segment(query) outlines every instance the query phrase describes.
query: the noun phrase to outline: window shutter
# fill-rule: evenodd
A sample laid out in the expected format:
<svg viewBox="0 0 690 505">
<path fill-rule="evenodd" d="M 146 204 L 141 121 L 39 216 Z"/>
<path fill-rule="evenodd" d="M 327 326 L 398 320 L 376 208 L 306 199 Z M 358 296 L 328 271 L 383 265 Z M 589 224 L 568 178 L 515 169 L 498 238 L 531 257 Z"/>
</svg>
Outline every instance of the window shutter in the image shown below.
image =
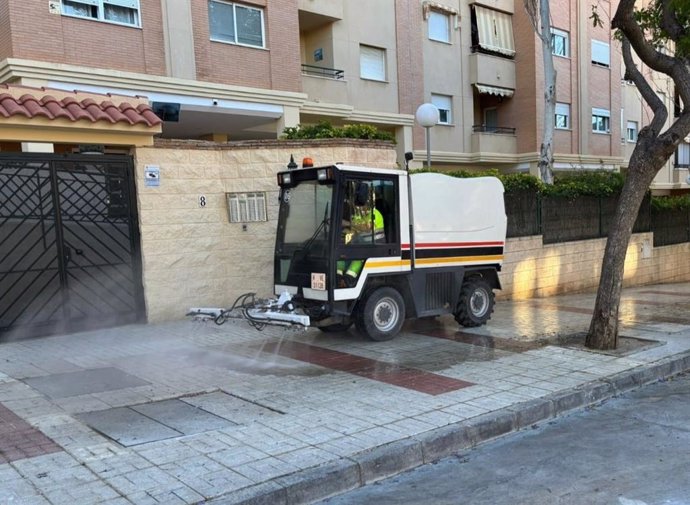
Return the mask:
<svg viewBox="0 0 690 505">
<path fill-rule="evenodd" d="M 512 25 L 512 15 L 476 5 L 475 10 L 478 31 L 479 33 L 479 43 L 482 48 L 510 56 L 515 55 L 515 50 Z"/>
<path fill-rule="evenodd" d="M 598 63 L 602 65 L 610 66 L 610 48 L 608 43 L 592 40 L 592 61 Z"/>
<path fill-rule="evenodd" d="M 104 4 L 114 5 L 122 7 L 131 9 L 138 10 L 139 6 L 138 0 L 104 0 Z"/>
<path fill-rule="evenodd" d="M 429 15 L 428 22 L 428 33 L 429 39 L 438 41 L 449 42 L 450 40 L 450 16 L 446 14 L 432 10 Z"/>
<path fill-rule="evenodd" d="M 363 78 L 384 81 L 386 76 L 385 69 L 385 51 L 382 49 L 360 45 L 360 76 Z"/>
</svg>

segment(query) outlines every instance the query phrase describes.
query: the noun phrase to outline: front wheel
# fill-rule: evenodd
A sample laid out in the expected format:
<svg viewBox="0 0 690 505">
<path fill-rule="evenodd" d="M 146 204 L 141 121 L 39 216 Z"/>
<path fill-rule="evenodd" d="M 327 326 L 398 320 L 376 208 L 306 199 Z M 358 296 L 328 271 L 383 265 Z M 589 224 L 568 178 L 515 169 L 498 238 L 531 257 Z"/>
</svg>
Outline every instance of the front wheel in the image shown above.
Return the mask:
<svg viewBox="0 0 690 505">
<path fill-rule="evenodd" d="M 461 325 L 465 327 L 476 327 L 485 324 L 490 318 L 494 308 L 494 302 L 495 296 L 491 287 L 487 281 L 480 277 L 476 277 L 466 280 L 462 287 L 458 305 L 455 314 L 455 320 Z"/>
<path fill-rule="evenodd" d="M 355 319 L 355 324 L 358 331 L 375 341 L 386 341 L 395 337 L 399 332 L 405 320 L 405 306 L 403 298 L 396 289 L 389 287 L 379 287 L 366 295 L 357 312 Z"/>
</svg>

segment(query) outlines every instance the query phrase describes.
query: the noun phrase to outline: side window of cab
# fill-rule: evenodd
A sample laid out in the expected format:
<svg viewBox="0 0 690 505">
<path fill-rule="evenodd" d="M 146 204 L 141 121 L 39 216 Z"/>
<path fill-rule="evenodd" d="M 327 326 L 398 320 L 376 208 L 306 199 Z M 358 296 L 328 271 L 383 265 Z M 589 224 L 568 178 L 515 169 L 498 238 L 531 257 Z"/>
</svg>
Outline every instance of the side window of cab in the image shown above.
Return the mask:
<svg viewBox="0 0 690 505">
<path fill-rule="evenodd" d="M 393 180 L 369 180 L 347 179 L 345 188 L 342 212 L 342 226 L 341 243 L 349 245 L 371 245 L 391 243 L 397 241 L 397 225 L 395 199 L 395 186 Z"/>
</svg>

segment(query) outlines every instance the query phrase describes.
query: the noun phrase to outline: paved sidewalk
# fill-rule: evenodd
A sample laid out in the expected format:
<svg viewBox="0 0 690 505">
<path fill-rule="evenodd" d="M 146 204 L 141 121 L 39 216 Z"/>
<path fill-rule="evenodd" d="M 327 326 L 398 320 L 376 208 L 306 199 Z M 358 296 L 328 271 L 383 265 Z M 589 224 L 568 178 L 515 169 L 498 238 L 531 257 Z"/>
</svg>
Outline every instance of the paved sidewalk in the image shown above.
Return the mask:
<svg viewBox="0 0 690 505">
<path fill-rule="evenodd" d="M 690 283 L 627 288 L 622 299 L 621 349 L 613 353 L 591 352 L 581 346 L 593 306 L 594 294 L 573 295 L 515 302 L 499 302 L 490 324 L 478 329 L 461 329 L 449 317 L 408 323 L 402 335 L 389 342 L 371 342 L 353 332 L 327 334 L 314 330 L 299 332 L 271 329 L 259 333 L 243 323 L 207 324 L 184 321 L 154 325 L 137 325 L 69 335 L 0 343 L 0 504 L 74 505 L 89 504 L 125 505 L 216 503 L 304 504 L 371 482 L 639 386 L 690 368 Z"/>
</svg>

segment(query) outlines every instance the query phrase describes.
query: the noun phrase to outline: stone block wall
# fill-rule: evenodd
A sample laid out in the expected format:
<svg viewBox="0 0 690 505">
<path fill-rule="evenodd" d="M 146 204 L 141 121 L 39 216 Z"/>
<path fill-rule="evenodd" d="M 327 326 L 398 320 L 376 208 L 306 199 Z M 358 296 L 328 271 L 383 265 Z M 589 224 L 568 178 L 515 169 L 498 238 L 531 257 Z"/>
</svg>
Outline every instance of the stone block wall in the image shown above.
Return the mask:
<svg viewBox="0 0 690 505">
<path fill-rule="evenodd" d="M 149 323 L 181 318 L 189 307 L 228 307 L 240 294 L 255 291 L 260 298 L 272 295 L 273 255 L 278 206 L 277 172 L 284 171 L 292 153 L 298 164 L 305 157 L 311 157 L 316 166 L 340 162 L 375 167 L 396 168 L 396 152 L 392 144 L 361 141 L 334 140 L 301 142 L 285 141 L 260 141 L 224 143 L 158 140 L 153 147 L 138 147 L 135 152 L 136 180 L 143 266 L 143 282 Z M 268 221 L 243 224 L 229 222 L 226 192 L 265 192 Z M 157 166 L 160 171 L 160 187 L 146 186 L 144 179 L 147 164 Z M 206 205 L 202 207 L 198 201 L 203 195 Z"/>
<path fill-rule="evenodd" d="M 505 260 L 500 277 L 503 290 L 497 293 L 497 299 L 522 299 L 548 296 L 572 292 L 596 290 L 601 272 L 601 264 L 606 242 L 606 238 L 543 245 L 541 236 L 509 238 L 506 245 Z M 657 283 L 690 281 L 690 263 L 685 260 L 690 250 L 690 243 L 653 248 L 653 233 L 642 233 L 633 235 L 627 251 L 624 278 L 624 286 L 630 286 Z"/>
<path fill-rule="evenodd" d="M 274 238 L 278 207 L 278 192 L 275 173 L 285 169 L 291 153 L 298 162 L 305 156 L 312 157 L 316 166 L 340 162 L 370 166 L 396 168 L 395 150 L 390 144 L 337 140 L 310 142 L 292 142 L 282 141 L 218 143 L 207 142 L 158 140 L 154 146 L 137 148 L 135 154 L 137 191 L 143 266 L 143 277 L 148 319 L 152 322 L 182 318 L 188 307 L 228 307 L 241 293 L 256 292 L 259 297 L 271 296 L 272 288 Z M 605 240 L 599 239 L 544 245 L 540 236 L 507 239 L 504 267 L 500 274 L 503 290 L 497 293 L 498 299 L 522 299 L 597 289 Z M 654 248 L 652 233 L 633 234 L 626 261 L 625 285 L 690 281 L 690 243 Z M 231 192 L 266 192 L 268 221 L 243 224 L 229 222 L 226 195 Z M 148 187 L 143 183 L 146 165 L 157 165 L 160 170 L 160 187 Z M 206 206 L 199 206 L 199 196 L 205 196 Z"/>
</svg>

